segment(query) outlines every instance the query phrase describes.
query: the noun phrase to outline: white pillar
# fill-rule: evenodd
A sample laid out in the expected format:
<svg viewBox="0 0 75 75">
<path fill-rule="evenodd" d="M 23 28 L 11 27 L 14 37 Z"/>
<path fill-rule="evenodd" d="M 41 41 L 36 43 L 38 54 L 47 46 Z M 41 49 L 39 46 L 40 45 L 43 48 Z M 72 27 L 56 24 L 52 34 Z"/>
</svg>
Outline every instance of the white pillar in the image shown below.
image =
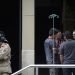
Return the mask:
<svg viewBox="0 0 75 75">
<path fill-rule="evenodd" d="M 22 67 L 24 67 L 31 64 L 34 64 L 34 0 L 22 0 Z M 21 75 L 34 75 L 34 70 L 32 69 L 24 71 L 23 70 L 23 74 Z"/>
</svg>

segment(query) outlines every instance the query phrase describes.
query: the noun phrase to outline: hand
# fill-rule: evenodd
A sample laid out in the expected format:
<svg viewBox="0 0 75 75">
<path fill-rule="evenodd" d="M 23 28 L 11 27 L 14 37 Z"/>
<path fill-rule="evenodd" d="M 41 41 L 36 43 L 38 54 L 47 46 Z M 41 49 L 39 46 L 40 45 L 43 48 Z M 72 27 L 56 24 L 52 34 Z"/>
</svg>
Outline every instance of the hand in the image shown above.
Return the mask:
<svg viewBox="0 0 75 75">
<path fill-rule="evenodd" d="M 56 48 L 52 48 L 54 53 L 58 53 L 58 49 Z"/>
<path fill-rule="evenodd" d="M 6 56 L 5 55 L 4 60 L 7 60 L 8 58 L 8 56 Z"/>
</svg>

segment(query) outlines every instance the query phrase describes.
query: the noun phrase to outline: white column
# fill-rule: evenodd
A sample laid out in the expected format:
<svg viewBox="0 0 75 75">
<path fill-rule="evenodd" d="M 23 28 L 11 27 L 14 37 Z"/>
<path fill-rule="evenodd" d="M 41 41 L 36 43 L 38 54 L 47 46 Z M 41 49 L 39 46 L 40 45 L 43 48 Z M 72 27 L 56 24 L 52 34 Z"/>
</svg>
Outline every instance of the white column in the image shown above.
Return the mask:
<svg viewBox="0 0 75 75">
<path fill-rule="evenodd" d="M 31 64 L 34 64 L 34 0 L 22 0 L 22 67 L 24 67 Z M 32 69 L 24 71 L 23 70 L 23 74 L 21 75 L 34 75 L 34 70 Z"/>
</svg>

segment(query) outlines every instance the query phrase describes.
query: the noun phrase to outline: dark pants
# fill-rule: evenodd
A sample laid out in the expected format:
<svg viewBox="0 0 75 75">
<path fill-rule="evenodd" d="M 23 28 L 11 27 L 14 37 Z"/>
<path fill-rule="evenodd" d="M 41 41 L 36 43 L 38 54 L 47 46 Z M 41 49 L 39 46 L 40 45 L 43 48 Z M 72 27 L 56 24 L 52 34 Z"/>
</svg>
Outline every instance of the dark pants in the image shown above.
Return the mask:
<svg viewBox="0 0 75 75">
<path fill-rule="evenodd" d="M 58 69 L 56 68 L 50 68 L 49 71 L 49 75 L 58 75 Z"/>
<path fill-rule="evenodd" d="M 75 68 L 63 68 L 63 75 L 75 75 Z"/>
<path fill-rule="evenodd" d="M 63 75 L 63 69 L 62 68 L 58 68 L 58 75 Z"/>
</svg>

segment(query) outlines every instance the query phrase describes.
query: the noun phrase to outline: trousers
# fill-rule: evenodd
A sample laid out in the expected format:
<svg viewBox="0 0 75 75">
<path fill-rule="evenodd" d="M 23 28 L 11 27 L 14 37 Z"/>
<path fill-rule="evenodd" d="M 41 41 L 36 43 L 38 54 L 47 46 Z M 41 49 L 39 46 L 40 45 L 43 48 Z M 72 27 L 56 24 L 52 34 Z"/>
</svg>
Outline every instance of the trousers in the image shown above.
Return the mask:
<svg viewBox="0 0 75 75">
<path fill-rule="evenodd" d="M 75 68 L 63 68 L 63 75 L 75 75 Z"/>
</svg>

